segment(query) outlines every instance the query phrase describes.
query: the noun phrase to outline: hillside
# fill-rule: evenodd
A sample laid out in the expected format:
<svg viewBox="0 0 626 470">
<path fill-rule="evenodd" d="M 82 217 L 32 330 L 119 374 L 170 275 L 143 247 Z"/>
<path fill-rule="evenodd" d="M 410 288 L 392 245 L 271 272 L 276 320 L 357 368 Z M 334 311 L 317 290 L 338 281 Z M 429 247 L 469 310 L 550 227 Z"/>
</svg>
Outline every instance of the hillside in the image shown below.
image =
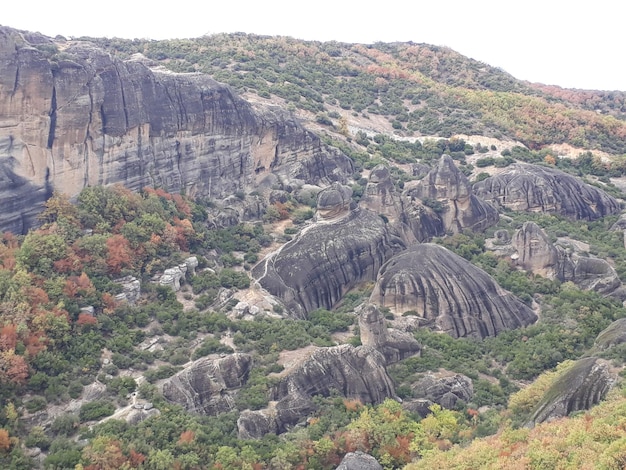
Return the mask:
<svg viewBox="0 0 626 470">
<path fill-rule="evenodd" d="M 365 462 L 385 468 L 496 468 L 504 461 L 520 468 L 618 468 L 623 461 L 623 392 L 626 297 L 625 192 L 626 119 L 623 93 L 567 90 L 522 82 L 499 70 L 440 47 L 405 43 L 364 45 L 310 42 L 242 34 L 208 36 L 192 40 L 160 41 L 47 37 L 0 26 L 0 230 L 0 467 L 16 468 L 344 469 Z"/>
</svg>

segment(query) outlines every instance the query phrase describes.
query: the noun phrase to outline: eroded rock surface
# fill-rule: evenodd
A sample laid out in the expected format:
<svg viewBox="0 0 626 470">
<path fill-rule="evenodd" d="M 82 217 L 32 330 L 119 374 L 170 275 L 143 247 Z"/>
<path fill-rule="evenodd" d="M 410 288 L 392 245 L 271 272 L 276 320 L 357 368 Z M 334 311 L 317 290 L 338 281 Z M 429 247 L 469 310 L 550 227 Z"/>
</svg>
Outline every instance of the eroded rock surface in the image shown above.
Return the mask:
<svg viewBox="0 0 626 470">
<path fill-rule="evenodd" d="M 291 241 L 269 255 L 253 268 L 252 274 L 259 284 L 271 294 L 281 299 L 294 316 L 305 317 L 307 313 L 320 307 L 330 309 L 338 302 L 347 291 L 361 282 L 375 279 L 377 271 L 388 258 L 405 248 L 400 238 L 379 216 L 365 209 L 356 208 L 352 209 L 346 198 L 346 191 L 336 188 L 330 188 L 321 192 L 318 197 L 322 211 L 321 221 L 305 228 Z"/>
<path fill-rule="evenodd" d="M 247 380 L 252 364 L 252 359 L 250 355 L 239 353 L 215 359 L 208 357 L 199 359 L 191 365 L 165 381 L 162 385 L 162 393 L 167 400 L 179 404 L 190 412 L 208 415 L 215 415 L 219 413 L 231 411 L 235 408 L 234 398 L 238 390 Z"/>
<path fill-rule="evenodd" d="M 338 150 L 326 146 L 312 133 L 305 130 L 293 116 L 276 108 L 255 108 L 234 94 L 231 89 L 201 74 L 180 74 L 149 68 L 143 60 L 120 61 L 92 44 L 75 40 L 63 42 L 63 55 L 44 52 L 55 48 L 52 39 L 0 26 L 0 201 L 3 209 L 0 215 L 0 229 L 21 233 L 34 224 L 34 217 L 53 189 L 74 197 L 84 186 L 120 183 L 134 191 L 146 186 L 158 186 L 170 191 L 218 198 L 277 179 L 287 185 L 324 184 L 343 180 L 353 169 L 352 162 Z"/>
<path fill-rule="evenodd" d="M 575 411 L 586 410 L 601 401 L 615 382 L 616 378 L 610 371 L 608 362 L 594 357 L 588 357 L 579 360 L 553 383 L 535 409 L 527 425 L 531 426 L 554 419 L 566 416 Z"/>
<path fill-rule="evenodd" d="M 511 244 L 516 251 L 511 257 L 517 265 L 533 273 L 551 279 L 557 279 L 563 282 L 572 281 L 582 289 L 593 290 L 603 293 L 612 293 L 622 284 L 615 269 L 607 261 L 593 256 L 584 251 L 572 240 L 562 238 L 553 243 L 543 229 L 533 222 L 525 222 L 522 227 L 513 236 Z"/>
<path fill-rule="evenodd" d="M 335 470 L 383 470 L 383 468 L 373 456 L 360 451 L 356 451 L 346 454 L 339 465 Z"/>
<path fill-rule="evenodd" d="M 608 327 L 598 334 L 594 344 L 595 348 L 602 350 L 606 350 L 612 347 L 626 342 L 626 318 L 621 318 L 610 324 Z"/>
<path fill-rule="evenodd" d="M 411 386 L 414 397 L 428 400 L 432 403 L 436 403 L 447 409 L 454 409 L 459 400 L 466 403 L 472 400 L 473 394 L 473 383 L 470 378 L 462 374 L 458 374 L 447 372 L 439 372 L 435 373 L 429 373 Z"/>
<path fill-rule="evenodd" d="M 458 233 L 466 229 L 481 231 L 497 223 L 499 217 L 496 209 L 488 203 L 480 199 L 473 194 L 469 181 L 465 175 L 458 169 L 449 155 L 443 155 L 435 168 L 430 171 L 409 194 L 423 200 L 427 199 L 439 203 L 441 208 L 440 216 L 443 222 L 444 229 L 453 233 Z"/>
<path fill-rule="evenodd" d="M 364 403 L 380 404 L 385 398 L 395 396 L 394 385 L 385 368 L 386 362 L 385 357 L 374 348 L 364 346 L 354 347 L 348 344 L 333 347 L 317 349 L 297 366 L 284 375 L 270 391 L 270 399 L 274 402 L 272 406 L 265 410 L 243 412 L 238 420 L 239 438 L 259 438 L 268 432 L 277 433 L 284 432 L 308 415 L 316 408 L 312 399 L 314 395 L 329 396 L 335 391 L 349 399 L 357 399 Z"/>
<path fill-rule="evenodd" d="M 533 311 L 516 297 L 503 289 L 486 273 L 461 257 L 438 245 L 432 244 L 419 244 L 389 260 L 380 270 L 370 301 L 376 304 L 387 307 L 397 314 L 414 309 L 419 317 L 429 321 L 433 328 L 447 333 L 454 337 L 472 337 L 481 338 L 497 335 L 499 332 L 531 324 L 537 319 Z"/>
<path fill-rule="evenodd" d="M 475 184 L 473 188 L 476 195 L 501 207 L 516 211 L 552 213 L 576 219 L 593 220 L 609 215 L 618 213 L 621 209 L 620 204 L 617 200 L 600 189 L 582 182 L 577 178 L 554 168 L 522 163 L 517 163 L 511 165 L 500 173 Z"/>
<path fill-rule="evenodd" d="M 363 346 L 369 346 L 374 348 L 381 352 L 385 357 L 387 365 L 392 364 L 408 357 L 416 355 L 420 353 L 421 348 L 414 336 L 409 333 L 393 329 L 387 328 L 386 321 L 383 315 L 377 307 L 372 304 L 368 304 L 359 312 L 358 320 L 361 342 Z"/>
</svg>

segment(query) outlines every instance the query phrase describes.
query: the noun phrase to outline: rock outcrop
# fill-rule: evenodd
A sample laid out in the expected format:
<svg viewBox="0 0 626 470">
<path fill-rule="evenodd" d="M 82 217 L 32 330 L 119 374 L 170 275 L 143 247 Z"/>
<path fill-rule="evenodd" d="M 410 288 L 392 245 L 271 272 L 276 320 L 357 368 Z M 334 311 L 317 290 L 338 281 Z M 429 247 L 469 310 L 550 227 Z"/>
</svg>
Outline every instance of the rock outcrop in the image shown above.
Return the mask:
<svg viewBox="0 0 626 470">
<path fill-rule="evenodd" d="M 122 292 L 115 296 L 115 300 L 119 302 L 127 302 L 132 305 L 140 298 L 141 294 L 141 284 L 139 280 L 132 276 L 126 276 L 112 281 L 122 286 Z"/>
<path fill-rule="evenodd" d="M 215 359 L 208 357 L 199 359 L 191 365 L 165 381 L 162 385 L 163 397 L 170 401 L 181 405 L 189 412 L 207 415 L 215 415 L 219 413 L 231 411 L 235 408 L 234 398 L 238 390 L 247 380 L 252 364 L 252 359 L 250 355 L 239 353 Z"/>
<path fill-rule="evenodd" d="M 409 194 L 422 200 L 428 200 L 441 206 L 440 214 L 445 230 L 454 233 L 458 233 L 466 229 L 481 231 L 497 223 L 499 217 L 496 209 L 488 203 L 480 199 L 474 195 L 468 179 L 456 166 L 450 156 L 443 155 L 435 168 L 430 171 Z"/>
<path fill-rule="evenodd" d="M 303 128 L 293 116 L 275 108 L 255 109 L 224 86 L 201 74 L 179 74 L 150 68 L 141 60 L 119 61 L 90 43 L 73 40 L 58 44 L 43 36 L 0 27 L 0 203 L 3 208 L 0 218 L 0 229 L 21 233 L 34 223 L 34 217 L 53 188 L 74 197 L 84 186 L 120 183 L 134 191 L 146 186 L 159 186 L 169 191 L 219 198 L 256 185 L 269 178 L 294 187 L 306 183 L 326 185 L 333 181 L 343 181 L 353 170 L 352 162 L 338 150 L 325 146 L 318 137 Z M 63 53 L 52 53 L 56 47 Z"/>
<path fill-rule="evenodd" d="M 385 357 L 387 365 L 392 364 L 411 356 L 418 355 L 422 349 L 412 334 L 394 329 L 387 328 L 385 318 L 378 308 L 372 304 L 368 304 L 359 313 L 358 320 L 361 342 L 363 346 L 373 347 L 382 353 Z"/>
<path fill-rule="evenodd" d="M 388 261 L 380 270 L 370 301 L 376 304 L 387 307 L 397 315 L 413 309 L 418 316 L 428 321 L 434 329 L 445 332 L 454 337 L 471 337 L 482 338 L 496 335 L 502 331 L 529 325 L 537 319 L 533 311 L 516 297 L 503 289 L 486 273 L 461 257 L 438 245 L 432 244 L 421 244 L 413 247 Z"/>
<path fill-rule="evenodd" d="M 394 385 L 385 368 L 386 361 L 383 355 L 374 348 L 364 346 L 354 347 L 348 344 L 333 347 L 317 349 L 297 366 L 282 376 L 279 381 L 270 391 L 270 399 L 274 402 L 271 407 L 265 410 L 243 412 L 238 421 L 239 438 L 259 438 L 268 433 L 280 433 L 286 431 L 316 409 L 312 396 L 328 396 L 336 392 L 350 399 L 357 399 L 364 403 L 380 404 L 386 398 L 395 396 Z"/>
<path fill-rule="evenodd" d="M 373 456 L 359 451 L 351 452 L 345 455 L 336 470 L 383 470 L 383 468 Z"/>
<path fill-rule="evenodd" d="M 616 381 L 616 377 L 610 373 L 608 362 L 594 357 L 588 357 L 579 360 L 559 377 L 555 381 L 538 404 L 527 424 L 528 427 L 550 420 L 566 416 L 575 411 L 586 410 L 600 402 Z"/>
<path fill-rule="evenodd" d="M 492 202 L 500 207 L 516 211 L 551 213 L 582 220 L 594 220 L 604 216 L 618 213 L 621 209 L 620 204 L 617 200 L 600 189 L 584 183 L 575 177 L 556 169 L 542 166 L 523 163 L 517 163 L 511 165 L 501 172 L 475 184 L 473 188 L 475 194 L 484 199 Z"/>
<path fill-rule="evenodd" d="M 621 344 L 626 343 L 626 318 L 621 318 L 612 323 L 605 329 L 598 334 L 594 344 L 595 349 L 602 351 Z"/>
<path fill-rule="evenodd" d="M 454 409 L 458 402 L 461 401 L 466 403 L 470 402 L 473 396 L 473 384 L 470 378 L 462 374 L 457 374 L 449 372 L 438 372 L 436 373 L 429 373 L 417 382 L 413 383 L 411 387 L 414 397 L 424 399 L 432 403 L 436 403 L 447 409 Z"/>
<path fill-rule="evenodd" d="M 608 294 L 620 287 L 621 282 L 615 269 L 605 260 L 593 256 L 582 250 L 576 242 L 562 237 L 553 243 L 543 229 L 533 222 L 525 222 L 512 238 L 511 244 L 516 251 L 511 257 L 519 266 L 535 274 L 551 279 L 557 279 L 563 282 L 571 281 L 584 290 L 594 290 L 601 293 Z"/>
<path fill-rule="evenodd" d="M 380 217 L 366 209 L 354 208 L 347 198 L 348 190 L 340 187 L 331 187 L 321 192 L 318 196 L 320 210 L 317 215 L 318 222 L 301 230 L 294 239 L 269 255 L 253 268 L 252 274 L 259 284 L 271 294 L 281 299 L 293 315 L 302 318 L 309 312 L 321 307 L 331 309 L 349 289 L 364 281 L 373 281 L 379 269 L 386 260 L 404 248 L 404 243 Z"/>
</svg>

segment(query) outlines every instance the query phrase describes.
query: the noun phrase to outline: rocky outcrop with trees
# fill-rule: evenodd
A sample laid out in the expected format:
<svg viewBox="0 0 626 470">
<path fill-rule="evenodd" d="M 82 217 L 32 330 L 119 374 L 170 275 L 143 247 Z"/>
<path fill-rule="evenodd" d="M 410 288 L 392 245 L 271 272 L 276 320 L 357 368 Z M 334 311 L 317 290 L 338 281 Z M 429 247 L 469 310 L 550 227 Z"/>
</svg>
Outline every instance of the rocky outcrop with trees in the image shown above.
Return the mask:
<svg viewBox="0 0 626 470">
<path fill-rule="evenodd" d="M 381 265 L 393 255 L 404 249 L 405 245 L 398 235 L 376 214 L 368 210 L 352 206 L 346 196 L 347 187 L 333 186 L 321 192 L 318 197 L 318 222 L 301 230 L 294 239 L 266 257 L 252 271 L 253 276 L 264 289 L 282 300 L 294 316 L 302 318 L 309 312 L 321 307 L 331 310 L 349 289 L 366 280 L 374 280 Z"/>
</svg>

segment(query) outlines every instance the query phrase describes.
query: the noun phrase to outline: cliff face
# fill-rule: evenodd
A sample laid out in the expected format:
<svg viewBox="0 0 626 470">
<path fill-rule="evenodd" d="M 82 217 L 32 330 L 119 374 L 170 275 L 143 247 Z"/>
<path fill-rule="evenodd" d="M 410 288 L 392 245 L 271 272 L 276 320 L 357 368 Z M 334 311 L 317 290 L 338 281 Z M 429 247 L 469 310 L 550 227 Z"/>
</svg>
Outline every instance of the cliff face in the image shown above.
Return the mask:
<svg viewBox="0 0 626 470">
<path fill-rule="evenodd" d="M 140 60 L 121 62 L 90 44 L 72 41 L 62 44 L 62 51 L 51 55 L 56 45 L 41 35 L 23 33 L 7 28 L 0 28 L 0 201 L 4 210 L 0 216 L 0 229 L 20 232 L 31 226 L 35 214 L 53 188 L 72 196 L 88 185 L 120 183 L 134 190 L 147 186 L 159 186 L 175 192 L 185 189 L 188 194 L 222 197 L 258 184 L 272 172 L 286 184 L 323 183 L 344 179 L 352 170 L 351 161 L 337 150 L 324 146 L 316 136 L 302 128 L 291 115 L 275 109 L 256 110 L 226 87 L 201 74 L 178 74 L 150 69 Z"/>
<path fill-rule="evenodd" d="M 295 316 L 303 318 L 310 312 L 320 307 L 330 309 L 338 302 L 347 291 L 363 281 L 373 281 L 379 269 L 386 260 L 404 248 L 404 243 L 380 217 L 369 210 L 351 207 L 346 187 L 334 186 L 321 192 L 318 197 L 317 223 L 304 228 L 294 239 L 266 257 L 252 271 L 253 276 L 261 286 L 273 295 L 281 299 Z"/>
<path fill-rule="evenodd" d="M 503 208 L 519 211 L 553 213 L 576 219 L 593 220 L 609 215 L 618 213 L 621 209 L 618 201 L 600 189 L 589 185 L 574 177 L 557 169 L 522 163 L 516 163 L 508 167 L 503 172 L 488 178 L 474 185 L 474 191 L 479 197 L 492 202 Z"/>
</svg>

